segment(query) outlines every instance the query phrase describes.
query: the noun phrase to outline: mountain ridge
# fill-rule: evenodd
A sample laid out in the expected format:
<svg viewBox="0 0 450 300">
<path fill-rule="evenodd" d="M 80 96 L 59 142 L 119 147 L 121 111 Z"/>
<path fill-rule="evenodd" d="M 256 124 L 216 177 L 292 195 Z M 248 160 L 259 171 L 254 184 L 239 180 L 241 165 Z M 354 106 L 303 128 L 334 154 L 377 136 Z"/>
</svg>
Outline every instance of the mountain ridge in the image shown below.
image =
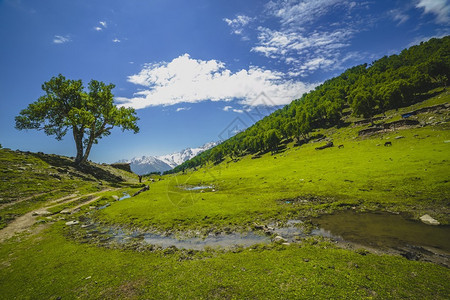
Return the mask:
<svg viewBox="0 0 450 300">
<path fill-rule="evenodd" d="M 219 144 L 216 142 L 208 142 L 201 146 L 193 148 L 189 147 L 181 150 L 181 151 L 159 156 L 145 156 L 135 157 L 131 159 L 123 159 L 118 161 L 117 163 L 130 163 L 130 166 L 133 172 L 139 175 L 142 175 L 154 172 L 163 172 L 171 170 L 179 165 L 201 153 Z"/>
</svg>

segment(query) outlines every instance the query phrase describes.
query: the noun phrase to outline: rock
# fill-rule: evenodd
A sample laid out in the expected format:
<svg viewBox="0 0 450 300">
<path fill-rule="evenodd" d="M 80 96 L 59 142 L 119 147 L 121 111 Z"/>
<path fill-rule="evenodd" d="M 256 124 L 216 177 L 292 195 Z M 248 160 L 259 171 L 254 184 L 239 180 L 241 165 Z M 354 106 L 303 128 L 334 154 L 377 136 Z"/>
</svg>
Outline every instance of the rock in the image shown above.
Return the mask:
<svg viewBox="0 0 450 300">
<path fill-rule="evenodd" d="M 34 216 L 43 216 L 50 215 L 51 213 L 45 210 L 41 211 L 36 211 L 31 214 Z"/>
<path fill-rule="evenodd" d="M 262 230 L 266 227 L 263 225 L 259 225 L 261 224 L 254 223 L 254 224 L 255 229 L 259 229 Z"/>
<path fill-rule="evenodd" d="M 426 214 L 422 216 L 421 215 L 420 220 L 424 223 L 430 225 L 440 225 L 440 223 L 429 215 L 427 214 Z"/>
<path fill-rule="evenodd" d="M 289 246 L 291 244 L 288 242 L 283 243 L 281 244 L 284 245 Z"/>
<path fill-rule="evenodd" d="M 404 136 L 396 136 L 395 139 L 400 139 L 404 138 Z"/>
<path fill-rule="evenodd" d="M 113 195 L 112 198 L 116 201 L 118 201 L 120 199 L 119 196 L 115 195 Z"/>
<path fill-rule="evenodd" d="M 286 239 L 281 236 L 277 236 L 274 238 L 274 242 L 281 243 L 286 243 L 287 241 Z"/>
<path fill-rule="evenodd" d="M 60 213 L 61 214 L 69 214 L 72 212 L 68 209 L 63 209 L 65 210 L 61 210 Z"/>
<path fill-rule="evenodd" d="M 80 222 L 78 221 L 68 221 L 70 222 L 66 222 L 65 225 L 69 226 L 76 225 Z"/>
</svg>

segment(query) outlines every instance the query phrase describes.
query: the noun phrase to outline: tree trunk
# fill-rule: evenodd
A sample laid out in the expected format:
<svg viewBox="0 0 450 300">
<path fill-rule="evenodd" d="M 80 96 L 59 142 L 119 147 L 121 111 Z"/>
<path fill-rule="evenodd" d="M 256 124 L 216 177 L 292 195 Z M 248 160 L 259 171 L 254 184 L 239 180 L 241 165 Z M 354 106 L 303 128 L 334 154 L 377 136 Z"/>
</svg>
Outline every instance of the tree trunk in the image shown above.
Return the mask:
<svg viewBox="0 0 450 300">
<path fill-rule="evenodd" d="M 86 163 L 92 147 L 93 143 L 95 139 L 94 134 L 94 132 L 91 132 L 89 139 L 88 144 L 85 151 L 84 156 L 82 158 L 81 162 L 82 164 Z"/>
<path fill-rule="evenodd" d="M 82 162 L 83 154 L 83 142 L 82 144 L 83 133 L 74 126 L 73 129 L 73 134 L 76 145 L 77 153 L 75 160 L 75 164 L 78 165 Z"/>
</svg>

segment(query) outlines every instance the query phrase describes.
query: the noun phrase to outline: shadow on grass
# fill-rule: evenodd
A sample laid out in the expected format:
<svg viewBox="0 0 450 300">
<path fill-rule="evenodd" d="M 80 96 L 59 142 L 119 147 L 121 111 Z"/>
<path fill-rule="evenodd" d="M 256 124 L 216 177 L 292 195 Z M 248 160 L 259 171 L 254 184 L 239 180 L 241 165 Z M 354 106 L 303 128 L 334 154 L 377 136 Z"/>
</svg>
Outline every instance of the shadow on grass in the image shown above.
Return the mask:
<svg viewBox="0 0 450 300">
<path fill-rule="evenodd" d="M 28 153 L 31 155 L 46 162 L 47 163 L 52 166 L 57 167 L 59 172 L 68 172 L 69 175 L 77 177 L 83 180 L 88 181 L 102 180 L 107 181 L 111 183 L 117 183 L 125 181 L 122 177 L 115 175 L 104 169 L 89 162 L 85 164 L 81 165 L 75 165 L 72 159 L 66 157 L 39 152 L 37 153 Z"/>
</svg>

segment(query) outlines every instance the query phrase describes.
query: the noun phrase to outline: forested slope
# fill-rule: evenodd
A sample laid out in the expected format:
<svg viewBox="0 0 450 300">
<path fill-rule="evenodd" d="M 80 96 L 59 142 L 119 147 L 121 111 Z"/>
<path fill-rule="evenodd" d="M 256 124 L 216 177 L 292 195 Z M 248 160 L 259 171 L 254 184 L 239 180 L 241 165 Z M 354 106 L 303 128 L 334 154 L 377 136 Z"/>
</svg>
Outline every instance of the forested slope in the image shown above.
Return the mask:
<svg viewBox="0 0 450 300">
<path fill-rule="evenodd" d="M 423 94 L 434 88 L 447 85 L 450 77 L 450 35 L 440 39 L 432 39 L 428 41 L 404 50 L 398 55 L 385 56 L 369 65 L 365 64 L 353 67 L 347 70 L 339 76 L 326 81 L 315 89 L 295 100 L 290 104 L 259 121 L 252 126 L 213 148 L 204 152 L 170 171 L 174 173 L 210 162 L 219 162 L 226 156 L 235 157 L 267 151 L 276 151 L 281 141 L 288 139 L 296 139 L 299 144 L 307 141 L 314 130 L 336 126 L 344 126 L 343 115 L 350 113 L 356 117 L 370 118 L 376 114 L 389 110 L 410 105 L 419 101 L 423 100 Z"/>
</svg>

